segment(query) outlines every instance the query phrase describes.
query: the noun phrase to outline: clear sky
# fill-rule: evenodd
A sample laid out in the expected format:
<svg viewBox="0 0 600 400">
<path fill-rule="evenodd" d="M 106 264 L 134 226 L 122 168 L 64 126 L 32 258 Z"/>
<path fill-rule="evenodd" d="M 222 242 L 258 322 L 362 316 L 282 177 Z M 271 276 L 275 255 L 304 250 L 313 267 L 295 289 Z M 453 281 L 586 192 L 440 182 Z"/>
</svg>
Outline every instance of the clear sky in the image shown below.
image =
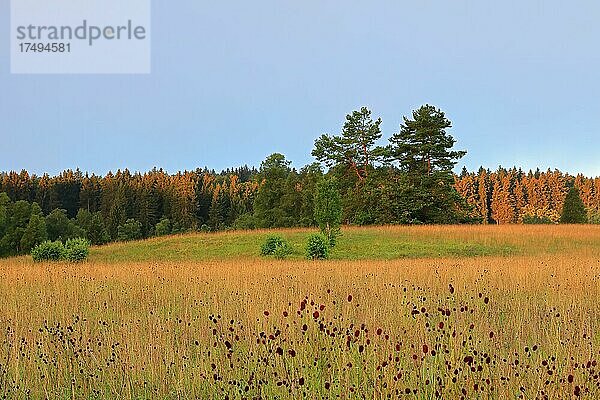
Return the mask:
<svg viewBox="0 0 600 400">
<path fill-rule="evenodd" d="M 71 167 L 103 174 L 121 168 L 146 171 L 156 165 L 171 172 L 205 166 L 218 169 L 246 164 L 257 165 L 271 152 L 282 152 L 298 167 L 312 161 L 310 154 L 314 139 L 323 133 L 339 133 L 345 114 L 364 105 L 382 118 L 385 137 L 396 131 L 403 115 L 426 102 L 440 107 L 454 123 L 451 133 L 469 153 L 460 163 L 473 170 L 481 165 L 495 169 L 498 165 L 549 168 L 600 176 L 600 4 L 597 0 L 581 1 L 548 0 L 506 1 L 471 0 L 367 1 L 330 0 L 206 1 L 190 0 L 152 1 L 152 73 L 148 75 L 11 75 L 9 55 L 9 0 L 0 1 L 0 125 L 0 171 L 27 169 L 35 173 L 55 173 Z"/>
</svg>

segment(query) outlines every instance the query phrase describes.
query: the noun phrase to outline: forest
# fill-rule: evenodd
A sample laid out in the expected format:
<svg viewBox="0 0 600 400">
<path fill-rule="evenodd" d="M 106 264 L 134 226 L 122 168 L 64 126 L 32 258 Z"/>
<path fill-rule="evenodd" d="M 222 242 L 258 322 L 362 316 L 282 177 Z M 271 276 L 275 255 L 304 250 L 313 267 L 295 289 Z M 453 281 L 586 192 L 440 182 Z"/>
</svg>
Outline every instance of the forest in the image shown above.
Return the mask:
<svg viewBox="0 0 600 400">
<path fill-rule="evenodd" d="M 97 245 L 113 241 L 124 241 L 194 231 L 208 232 L 221 230 L 315 226 L 314 203 L 318 183 L 325 177 L 333 178 L 342 199 L 343 223 L 349 225 L 426 224 L 600 223 L 600 179 L 570 174 L 555 170 L 525 172 L 517 168 L 505 169 L 453 172 L 457 163 L 467 152 L 454 149 L 456 141 L 447 131 L 452 125 L 442 111 L 433 106 L 425 105 L 404 118 L 399 130 L 382 145 L 381 119 L 373 118 L 370 110 L 364 107 L 347 115 L 339 135 L 323 135 L 316 139 L 312 153 L 316 161 L 299 169 L 294 169 L 284 155 L 275 153 L 267 157 L 258 168 L 245 166 L 218 172 L 204 168 L 170 174 L 160 168 L 143 173 L 120 170 L 100 176 L 69 169 L 56 176 L 30 174 L 26 170 L 0 173 L 0 257 L 24 254 L 43 241 L 83 237 Z"/>
</svg>

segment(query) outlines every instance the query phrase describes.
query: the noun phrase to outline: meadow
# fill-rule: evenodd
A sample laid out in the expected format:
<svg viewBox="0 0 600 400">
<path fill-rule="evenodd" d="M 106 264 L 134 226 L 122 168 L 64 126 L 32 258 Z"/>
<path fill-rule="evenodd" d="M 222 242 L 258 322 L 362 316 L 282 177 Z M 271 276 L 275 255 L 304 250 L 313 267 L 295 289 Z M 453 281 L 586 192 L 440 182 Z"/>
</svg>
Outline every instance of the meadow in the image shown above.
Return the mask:
<svg viewBox="0 0 600 400">
<path fill-rule="evenodd" d="M 257 256 L 266 231 L 182 235 L 92 248 L 89 262 L 34 264 L 28 256 L 0 261 L 0 398 L 96 399 L 227 399 L 331 399 L 436 399 L 541 399 L 600 398 L 600 226 L 424 226 L 420 227 L 345 228 L 330 261 L 305 261 L 302 248 L 309 230 L 285 230 L 278 232 L 289 240 L 295 250 L 290 259 L 281 261 Z"/>
</svg>

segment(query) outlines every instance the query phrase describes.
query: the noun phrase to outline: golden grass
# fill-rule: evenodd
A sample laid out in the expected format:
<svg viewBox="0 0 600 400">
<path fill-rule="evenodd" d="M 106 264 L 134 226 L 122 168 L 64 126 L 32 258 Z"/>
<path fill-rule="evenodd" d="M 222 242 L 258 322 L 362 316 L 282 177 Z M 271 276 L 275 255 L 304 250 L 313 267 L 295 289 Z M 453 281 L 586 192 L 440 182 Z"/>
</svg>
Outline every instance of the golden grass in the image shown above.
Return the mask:
<svg viewBox="0 0 600 400">
<path fill-rule="evenodd" d="M 574 227 L 426 227 L 418 228 L 380 228 L 380 233 L 392 236 L 402 229 L 414 234 L 452 235 L 461 240 L 498 240 L 499 235 L 527 246 L 559 239 L 580 243 L 575 250 L 562 249 L 560 253 L 495 257 L 447 258 L 313 262 L 243 259 L 190 262 L 152 262 L 61 264 L 33 264 L 25 258 L 0 261 L 0 395 L 9 398 L 308 398 L 472 398 L 495 399 L 518 398 L 600 398 L 600 302 L 600 260 L 594 244 L 600 241 L 600 230 Z"/>
</svg>

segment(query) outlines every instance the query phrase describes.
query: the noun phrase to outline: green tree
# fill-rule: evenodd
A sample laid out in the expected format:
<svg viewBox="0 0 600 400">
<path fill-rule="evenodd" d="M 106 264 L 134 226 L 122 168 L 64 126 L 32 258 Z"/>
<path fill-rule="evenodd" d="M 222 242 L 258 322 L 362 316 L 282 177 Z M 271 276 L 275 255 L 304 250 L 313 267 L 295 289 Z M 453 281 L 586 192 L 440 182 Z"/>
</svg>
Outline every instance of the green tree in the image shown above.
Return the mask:
<svg viewBox="0 0 600 400">
<path fill-rule="evenodd" d="M 290 166 L 290 161 L 286 160 L 282 154 L 274 153 L 261 163 L 259 176 L 260 182 L 260 187 L 255 199 L 254 206 L 254 214 L 257 220 L 258 226 L 262 228 L 279 227 L 286 226 L 286 211 L 284 205 L 284 200 L 286 192 L 286 184 L 287 178 L 291 171 Z"/>
<path fill-rule="evenodd" d="M 321 260 L 329 258 L 329 253 L 330 249 L 326 238 L 321 234 L 312 234 L 308 239 L 306 247 L 306 255 L 307 259 L 314 260 Z"/>
<path fill-rule="evenodd" d="M 315 197 L 315 207 L 314 212 L 315 218 L 320 228 L 322 234 L 326 237 L 328 242 L 331 247 L 335 246 L 336 240 L 340 233 L 340 227 L 342 216 L 342 210 L 341 197 L 336 182 L 333 178 L 323 178 L 317 185 L 317 193 Z"/>
<path fill-rule="evenodd" d="M 371 111 L 363 106 L 359 111 L 354 111 L 347 116 L 340 136 L 332 136 L 325 134 L 316 140 L 312 154 L 318 161 L 323 163 L 329 168 L 343 168 L 344 171 L 353 175 L 360 181 L 364 181 L 375 163 L 381 160 L 383 152 L 381 147 L 376 146 L 377 141 L 381 138 L 382 134 L 380 129 L 381 119 L 373 120 L 371 116 Z"/>
<path fill-rule="evenodd" d="M 317 184 L 323 177 L 323 172 L 320 164 L 315 162 L 304 167 L 300 170 L 299 177 L 300 198 L 299 217 L 299 226 L 315 226 L 316 222 L 314 214 L 315 204 L 315 198 L 317 191 Z"/>
<path fill-rule="evenodd" d="M 75 237 L 85 236 L 85 232 L 81 229 L 72 221 L 68 218 L 66 210 L 60 209 L 54 209 L 46 218 L 46 226 L 48 234 L 48 238 L 50 241 L 54 241 L 58 240 L 65 241 L 71 238 L 77 238 Z"/>
<path fill-rule="evenodd" d="M 134 219 L 129 219 L 122 225 L 118 225 L 118 235 L 117 237 L 119 241 L 129 241 L 138 240 L 142 238 L 142 224 L 138 221 Z"/>
<path fill-rule="evenodd" d="M 45 220 L 41 208 L 37 203 L 33 203 L 31 209 L 31 215 L 27 226 L 20 242 L 21 252 L 29 252 L 37 245 L 42 243 L 47 240 L 48 235 L 47 234 Z"/>
<path fill-rule="evenodd" d="M 404 122 L 401 126 L 400 131 L 390 138 L 390 143 L 386 150 L 388 162 L 401 173 L 406 175 L 396 187 L 405 192 L 401 195 L 395 197 L 408 198 L 410 202 L 402 201 L 410 208 L 402 213 L 410 221 L 425 223 L 451 223 L 462 222 L 466 214 L 466 204 L 454 187 L 454 175 L 452 171 L 457 162 L 466 152 L 452 150 L 456 140 L 445 131 L 451 127 L 451 123 L 439 109 L 429 105 L 425 105 L 412 113 L 413 119 L 404 118 Z"/>
<path fill-rule="evenodd" d="M 452 171 L 458 160 L 464 156 L 467 152 L 452 150 L 456 140 L 445 131 L 452 126 L 451 122 L 446 118 L 444 112 L 430 105 L 425 105 L 412 112 L 413 119 L 404 118 L 404 122 L 401 126 L 400 132 L 396 133 L 389 139 L 388 154 L 390 160 L 398 165 L 400 169 L 417 177 L 425 175 L 431 175 L 437 172 L 448 174 Z"/>
<path fill-rule="evenodd" d="M 155 235 L 158 236 L 165 236 L 171 234 L 171 223 L 169 219 L 167 218 L 163 218 L 156 224 L 155 231 Z"/>
<path fill-rule="evenodd" d="M 75 221 L 75 223 L 79 228 L 82 232 L 85 232 L 85 237 L 87 237 L 87 233 L 90 228 L 91 223 L 92 219 L 92 213 L 86 209 L 79 209 Z"/>
<path fill-rule="evenodd" d="M 6 193 L 2 192 L 0 195 L 0 238 L 2 238 L 8 226 L 9 216 L 9 212 L 10 199 Z"/>
<path fill-rule="evenodd" d="M 0 241 L 0 252 L 5 256 L 16 255 L 22 253 L 21 244 L 21 240 L 24 234 L 30 218 L 31 212 L 31 204 L 24 200 L 20 200 L 16 202 L 8 205 L 8 220 L 6 226 L 5 234 Z"/>
<path fill-rule="evenodd" d="M 566 196 L 561 217 L 560 222 L 564 224 L 582 224 L 587 222 L 587 213 L 583 202 L 576 187 L 571 187 L 569 191 Z"/>
<path fill-rule="evenodd" d="M 224 228 L 228 225 L 227 216 L 229 212 L 231 207 L 230 198 L 226 192 L 220 187 L 214 194 L 212 202 L 210 207 L 208 221 L 210 226 L 215 230 L 219 230 Z"/>
<path fill-rule="evenodd" d="M 100 212 L 97 212 L 92 215 L 89 226 L 87 230 L 87 239 L 94 245 L 101 245 L 106 243 L 110 241 L 110 236 L 107 231 L 101 214 Z"/>
</svg>

